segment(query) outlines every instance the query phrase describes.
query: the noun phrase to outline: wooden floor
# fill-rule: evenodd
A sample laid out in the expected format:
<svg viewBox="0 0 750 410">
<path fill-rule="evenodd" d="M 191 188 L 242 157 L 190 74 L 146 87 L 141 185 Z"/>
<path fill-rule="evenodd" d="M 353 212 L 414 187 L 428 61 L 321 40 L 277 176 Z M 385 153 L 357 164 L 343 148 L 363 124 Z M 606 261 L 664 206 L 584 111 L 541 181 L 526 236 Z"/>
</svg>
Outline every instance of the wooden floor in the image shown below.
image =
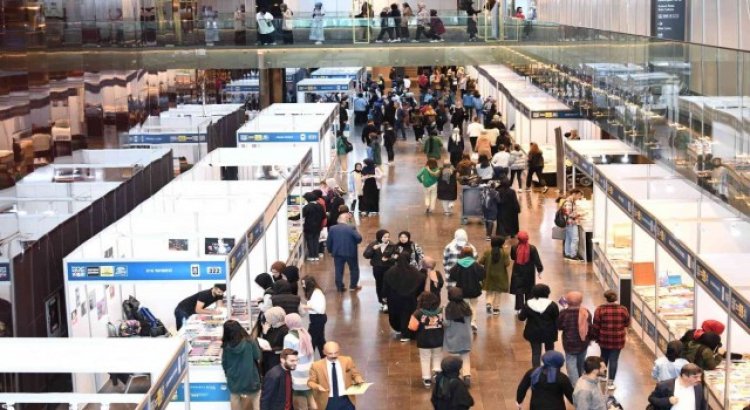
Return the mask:
<svg viewBox="0 0 750 410">
<path fill-rule="evenodd" d="M 335 289 L 332 259 L 327 256 L 319 262 L 306 263 L 302 272 L 314 274 L 324 287 L 328 303 L 327 339 L 341 343 L 343 355 L 352 355 L 367 380 L 376 383 L 358 404 L 359 409 L 393 409 L 398 406 L 412 410 L 430 409 L 429 392 L 421 384 L 418 351 L 414 343 L 400 343 L 390 329 L 386 315 L 379 313 L 371 269 L 367 260 L 360 258 L 362 291 L 339 294 Z M 364 238 L 363 244 L 373 240 L 377 229 L 389 229 L 393 237 L 400 230 L 410 230 L 413 239 L 424 248 L 425 253 L 441 261 L 443 247 L 452 240 L 454 230 L 461 226 L 457 215 L 444 217 L 438 204 L 438 213 L 425 215 L 421 190 L 415 177 L 424 160 L 423 154 L 419 153 L 412 136 L 408 134 L 408 141 L 397 142 L 395 166 L 384 166 L 387 175 L 381 195 L 381 213 L 379 217 L 361 218 L 359 229 Z M 530 367 L 530 347 L 522 336 L 523 326 L 514 316 L 512 296 L 504 297 L 501 316 L 487 316 L 480 308 L 479 327 L 471 353 L 472 373 L 472 394 L 476 402 L 475 409 L 515 409 L 515 393 L 520 378 Z M 603 301 L 601 288 L 592 273 L 590 264 L 564 262 L 561 255 L 561 243 L 550 238 L 554 209 L 554 193 L 551 189 L 546 196 L 535 192 L 519 194 L 522 207 L 521 229 L 530 232 L 531 242 L 538 247 L 545 267 L 542 281 L 552 288 L 552 299 L 556 300 L 567 291 L 580 289 L 584 294 L 584 304 L 592 310 Z M 653 357 L 636 337 L 632 336 L 621 356 L 616 383 L 618 387 L 614 394 L 627 410 L 646 408 L 648 395 L 653 387 L 650 373 Z M 481 251 L 487 247 L 482 223 L 476 221 L 465 227 L 473 244 Z M 350 139 L 356 150 L 349 155 L 350 170 L 355 161 L 364 159 L 365 151 L 356 129 Z M 342 186 L 346 186 L 343 174 L 338 174 Z M 556 349 L 563 351 L 559 341 Z"/>
</svg>

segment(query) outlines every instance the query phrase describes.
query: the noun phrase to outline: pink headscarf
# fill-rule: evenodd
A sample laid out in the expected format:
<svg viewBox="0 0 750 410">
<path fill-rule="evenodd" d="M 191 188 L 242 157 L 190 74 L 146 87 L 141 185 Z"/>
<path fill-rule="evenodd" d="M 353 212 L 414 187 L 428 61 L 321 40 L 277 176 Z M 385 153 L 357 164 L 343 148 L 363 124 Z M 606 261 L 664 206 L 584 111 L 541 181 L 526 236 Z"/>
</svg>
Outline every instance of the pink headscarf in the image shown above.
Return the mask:
<svg viewBox="0 0 750 410">
<path fill-rule="evenodd" d="M 565 298 L 568 303 L 568 308 L 578 308 L 578 330 L 581 341 L 586 341 L 588 336 L 589 328 L 589 313 L 587 309 L 581 306 L 582 300 L 582 293 L 577 291 L 571 291 L 566 294 Z"/>
<path fill-rule="evenodd" d="M 314 354 L 314 350 L 312 344 L 311 337 L 307 330 L 303 326 L 302 318 L 296 313 L 292 313 L 285 316 L 285 323 L 290 331 L 296 331 L 300 342 L 300 355 L 305 356 Z"/>
</svg>

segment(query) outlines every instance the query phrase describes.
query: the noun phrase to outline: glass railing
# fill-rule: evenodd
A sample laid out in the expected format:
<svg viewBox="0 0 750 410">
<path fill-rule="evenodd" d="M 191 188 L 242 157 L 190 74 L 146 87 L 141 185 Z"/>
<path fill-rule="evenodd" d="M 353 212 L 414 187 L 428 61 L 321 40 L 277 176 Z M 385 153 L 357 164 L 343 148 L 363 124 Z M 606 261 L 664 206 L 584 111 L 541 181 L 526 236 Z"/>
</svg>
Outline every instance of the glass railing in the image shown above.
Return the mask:
<svg viewBox="0 0 750 410">
<path fill-rule="evenodd" d="M 15 49 L 93 47 L 154 47 L 241 46 L 245 47 L 268 46 L 272 44 L 301 45 L 320 42 L 327 44 L 352 44 L 388 42 L 420 42 L 519 41 L 532 25 L 513 20 L 504 21 L 488 12 L 482 13 L 471 19 L 463 11 L 449 10 L 439 10 L 438 15 L 441 24 L 434 19 L 423 20 L 413 17 L 399 21 L 389 18 L 359 18 L 341 15 L 327 15 L 317 20 L 305 12 L 291 19 L 278 19 L 262 24 L 270 27 L 258 30 L 258 23 L 254 17 L 234 19 L 233 15 L 221 15 L 217 17 L 173 20 L 100 20 L 67 21 L 63 19 L 47 18 L 43 23 L 26 25 L 16 30 L 10 29 L 0 33 L 1 45 L 6 49 Z"/>
</svg>

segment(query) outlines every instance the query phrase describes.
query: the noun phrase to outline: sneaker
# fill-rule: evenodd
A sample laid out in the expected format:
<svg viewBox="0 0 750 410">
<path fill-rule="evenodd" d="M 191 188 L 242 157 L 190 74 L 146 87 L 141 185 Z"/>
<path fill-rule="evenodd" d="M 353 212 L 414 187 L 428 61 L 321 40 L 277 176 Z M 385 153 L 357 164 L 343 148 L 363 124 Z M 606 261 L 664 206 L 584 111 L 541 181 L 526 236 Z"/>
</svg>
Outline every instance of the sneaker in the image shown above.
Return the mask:
<svg viewBox="0 0 750 410">
<path fill-rule="evenodd" d="M 387 304 L 382 304 L 380 310 L 383 313 L 388 313 L 388 308 Z"/>
<path fill-rule="evenodd" d="M 308 261 L 312 262 L 310 261 L 315 261 L 315 258 L 309 257 L 305 259 L 307 260 L 305 261 Z"/>
<path fill-rule="evenodd" d="M 361 285 L 357 285 L 357 286 L 349 288 L 349 291 L 354 292 L 358 291 L 362 289 L 362 287 Z"/>
<path fill-rule="evenodd" d="M 523 191 L 527 192 L 531 192 L 532 190 L 529 188 L 527 188 Z"/>
<path fill-rule="evenodd" d="M 418 43 L 421 41 L 414 39 L 410 41 L 413 43 Z"/>
<path fill-rule="evenodd" d="M 478 329 L 477 325 L 474 323 L 472 323 L 471 326 L 473 332 L 476 333 L 477 333 Z"/>
<path fill-rule="evenodd" d="M 439 40 L 433 39 L 428 42 L 434 43 L 439 42 Z"/>
<path fill-rule="evenodd" d="M 464 376 L 463 381 L 466 387 L 470 387 L 471 385 L 471 376 Z"/>
<path fill-rule="evenodd" d="M 441 39 L 438 40 L 438 42 L 444 42 L 445 40 L 441 38 Z"/>
<path fill-rule="evenodd" d="M 486 304 L 486 311 L 487 313 L 491 313 L 492 312 L 492 308 L 491 304 Z"/>
<path fill-rule="evenodd" d="M 375 43 L 383 43 L 383 40 L 375 40 Z"/>
<path fill-rule="evenodd" d="M 487 241 L 491 241 L 491 237 L 490 236 L 486 236 L 485 240 Z"/>
<path fill-rule="evenodd" d="M 411 339 L 403 337 L 401 337 L 400 340 L 401 343 L 406 343 L 410 341 Z"/>
<path fill-rule="evenodd" d="M 422 381 L 423 385 L 426 389 L 430 389 L 432 385 L 432 380 L 430 379 L 423 379 Z"/>
<path fill-rule="evenodd" d="M 546 186 L 545 185 L 542 191 L 542 193 L 547 193 L 548 191 L 548 187 Z"/>
<path fill-rule="evenodd" d="M 616 388 L 616 386 L 612 380 L 611 380 L 607 382 L 607 390 L 615 390 Z"/>
<path fill-rule="evenodd" d="M 316 45 L 320 45 L 324 43 L 321 41 L 316 41 L 315 43 Z"/>
<path fill-rule="evenodd" d="M 492 312 L 493 315 L 500 315 L 501 312 L 500 309 L 493 309 Z"/>
</svg>

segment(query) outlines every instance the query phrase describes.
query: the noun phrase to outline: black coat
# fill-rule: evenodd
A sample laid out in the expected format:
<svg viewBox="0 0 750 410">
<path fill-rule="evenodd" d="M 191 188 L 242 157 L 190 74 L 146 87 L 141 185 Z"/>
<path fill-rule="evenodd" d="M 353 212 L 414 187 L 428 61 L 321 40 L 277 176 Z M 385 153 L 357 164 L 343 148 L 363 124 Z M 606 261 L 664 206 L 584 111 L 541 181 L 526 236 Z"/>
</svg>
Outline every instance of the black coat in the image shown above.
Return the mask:
<svg viewBox="0 0 750 410">
<path fill-rule="evenodd" d="M 303 228 L 303 232 L 309 233 L 320 232 L 323 226 L 323 221 L 325 218 L 325 210 L 321 205 L 315 202 L 311 202 L 302 207 Z"/>
<path fill-rule="evenodd" d="M 536 282 L 536 272 L 542 273 L 543 267 L 536 246 L 530 245 L 530 259 L 525 265 L 513 264 L 510 287 L 510 294 L 525 294 L 530 292 Z M 511 247 L 511 259 L 515 261 L 516 259 L 516 246 Z"/>
<path fill-rule="evenodd" d="M 437 199 L 440 200 L 453 201 L 457 200 L 457 195 L 458 189 L 456 173 L 453 172 L 450 177 L 448 182 L 445 182 L 441 176 L 438 180 L 437 189 Z"/>
<path fill-rule="evenodd" d="M 440 373 L 438 373 L 431 397 L 431 401 L 435 410 L 467 410 L 474 405 L 474 401 L 468 389 L 463 381 L 457 378 L 449 378 L 445 377 Z M 447 389 L 443 389 L 443 383 L 447 383 Z M 443 391 L 447 391 L 447 394 L 443 394 Z"/>
<path fill-rule="evenodd" d="M 328 217 L 327 216 L 328 224 L 329 228 L 336 225 L 338 222 L 338 218 L 340 214 L 339 209 L 340 205 L 345 205 L 344 199 L 340 196 L 334 195 L 331 201 L 330 201 Z"/>
<path fill-rule="evenodd" d="M 655 410 L 669 410 L 672 406 L 669 402 L 669 398 L 674 394 L 676 379 L 669 379 L 671 380 L 666 380 L 657 384 L 653 392 L 649 395 L 648 400 Z M 700 385 L 694 387 L 695 393 L 695 410 L 705 410 L 707 406 L 703 392 L 702 386 Z"/>
<path fill-rule="evenodd" d="M 498 189 L 497 208 L 498 209 L 496 234 L 503 237 L 514 236 L 519 232 L 519 220 L 520 206 L 516 192 L 512 189 L 509 188 L 505 189 Z"/>
<path fill-rule="evenodd" d="M 486 274 L 485 270 L 479 263 L 475 262 L 468 267 L 463 267 L 458 263 L 449 270 L 449 282 L 455 282 L 455 286 L 462 289 L 464 298 L 475 298 L 481 296 L 482 292 L 482 284 Z"/>
<path fill-rule="evenodd" d="M 278 294 L 271 297 L 272 306 L 276 307 L 280 307 L 284 310 L 286 314 L 299 313 L 299 309 L 301 298 L 295 294 Z"/>
<path fill-rule="evenodd" d="M 265 374 L 260 399 L 260 410 L 284 410 L 286 399 L 286 372 L 281 365 L 276 365 Z"/>
<path fill-rule="evenodd" d="M 390 244 L 386 246 L 385 250 L 381 250 L 380 242 L 376 241 L 372 241 L 365 249 L 363 253 L 363 257 L 370 260 L 370 265 L 374 267 L 392 267 L 395 263 L 395 259 L 390 258 L 394 255 L 396 248 L 394 245 Z M 387 260 L 383 260 L 384 256 Z"/>
<path fill-rule="evenodd" d="M 566 410 L 564 399 L 565 397 L 572 404 L 572 396 L 574 389 L 568 376 L 564 374 L 557 369 L 545 369 L 540 377 L 539 381 L 533 389 L 531 395 L 530 410 Z M 531 374 L 537 369 L 530 369 L 523 377 L 517 389 L 516 403 L 521 403 L 523 402 L 527 392 L 531 387 Z M 547 382 L 546 371 L 556 371 L 557 373 L 555 384 Z"/>
<path fill-rule="evenodd" d="M 518 316 L 519 320 L 527 322 L 523 334 L 525 339 L 531 342 L 542 343 L 554 342 L 558 339 L 557 320 L 559 313 L 559 309 L 556 303 L 551 301 L 544 311 L 540 312 L 532 308 L 530 304 L 538 303 L 539 299 L 530 299 L 524 306 Z"/>
</svg>

